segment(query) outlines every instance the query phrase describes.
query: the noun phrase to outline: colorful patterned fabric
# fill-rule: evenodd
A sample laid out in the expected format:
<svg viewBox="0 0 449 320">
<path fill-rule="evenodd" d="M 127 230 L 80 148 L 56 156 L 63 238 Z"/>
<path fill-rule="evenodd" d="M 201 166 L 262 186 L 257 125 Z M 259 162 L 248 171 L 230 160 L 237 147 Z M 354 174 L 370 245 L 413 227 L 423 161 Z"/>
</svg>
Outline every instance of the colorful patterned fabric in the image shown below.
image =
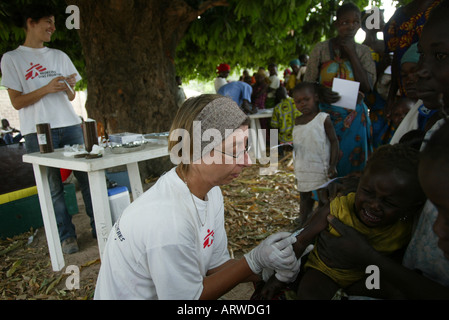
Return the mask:
<svg viewBox="0 0 449 320">
<path fill-rule="evenodd" d="M 293 98 L 288 97 L 275 106 L 271 120 L 271 128 L 278 129 L 278 138 L 280 144 L 285 143 L 293 143 L 293 138 L 292 134 L 295 124 L 295 119 L 301 115 L 301 112 L 296 108 Z"/>
<path fill-rule="evenodd" d="M 252 100 L 253 106 L 257 107 L 257 109 L 265 109 L 265 104 L 267 96 L 267 92 L 268 86 L 265 82 L 259 83 L 256 82 L 252 87 L 253 88 L 251 100 Z"/>
<path fill-rule="evenodd" d="M 339 176 L 344 176 L 354 172 L 361 172 L 364 168 L 369 155 L 372 151 L 372 131 L 368 111 L 366 104 L 363 101 L 356 106 L 356 110 L 346 109 L 341 107 L 337 107 L 322 103 L 320 105 L 321 111 L 329 113 L 339 140 L 340 152 L 337 168 Z M 317 44 L 311 53 L 304 81 L 311 82 L 317 81 L 328 88 L 332 88 L 333 78 L 337 77 L 348 80 L 353 80 L 355 79 L 351 64 L 348 59 L 342 59 L 332 51 L 331 39 Z M 376 82 L 376 67 L 371 54 L 371 50 L 367 46 L 356 43 L 355 50 L 358 57 L 372 84 Z"/>
<path fill-rule="evenodd" d="M 370 119 L 372 126 L 372 138 L 373 150 L 377 149 L 380 146 L 389 143 L 396 129 L 392 124 L 390 120 L 386 116 L 384 110 L 386 103 L 385 99 L 377 92 L 377 86 L 375 86 L 372 92 L 371 92 L 366 95 L 364 100 L 370 112 L 369 113 Z M 373 60 L 377 68 L 380 62 L 380 55 L 372 49 L 370 48 Z"/>
<path fill-rule="evenodd" d="M 333 123 L 339 142 L 340 152 L 337 170 L 339 176 L 345 176 L 353 172 L 361 172 L 364 168 L 369 155 L 372 151 L 372 132 L 368 109 L 363 101 L 357 105 L 355 110 L 338 107 L 323 103 L 320 104 L 320 110 L 329 114 Z M 321 64 L 319 82 L 327 87 L 332 87 L 332 82 L 335 77 L 348 80 L 355 80 L 351 64 L 348 60 L 336 56 L 332 59 Z M 375 73 L 375 65 L 372 61 L 373 72 Z"/>
<path fill-rule="evenodd" d="M 326 62 L 334 59 L 335 55 L 331 49 L 331 42 L 332 41 L 329 40 L 316 44 L 310 55 L 310 58 L 307 65 L 307 69 L 303 81 L 308 82 L 315 82 L 319 81 L 320 74 L 322 65 Z M 369 80 L 372 84 L 376 83 L 376 66 L 373 60 L 371 51 L 368 46 L 356 43 L 355 46 L 355 51 L 361 62 L 363 69 L 367 72 Z M 329 88 L 332 84 L 331 81 Z"/>
<path fill-rule="evenodd" d="M 338 176 L 342 177 L 354 172 L 362 172 L 366 164 L 368 158 L 372 151 L 372 136 L 371 123 L 366 105 L 362 102 L 356 106 L 356 110 L 352 110 L 321 103 L 320 110 L 329 114 L 333 123 L 339 142 L 340 151 L 339 160 L 337 167 Z"/>
<path fill-rule="evenodd" d="M 372 138 L 373 150 L 375 150 L 382 145 L 389 144 L 397 128 L 392 124 L 391 120 L 388 119 L 384 111 L 386 101 L 381 97 L 377 91 L 374 91 L 371 95 L 367 96 L 365 100 L 370 110 L 369 115 L 372 126 Z M 368 103 L 372 103 L 371 105 Z"/>
<path fill-rule="evenodd" d="M 384 39 L 386 46 L 387 52 L 394 52 L 396 56 L 396 60 L 399 64 L 404 54 L 412 44 L 418 42 L 424 26 L 430 13 L 442 0 L 435 0 L 426 10 L 411 17 L 405 16 L 403 7 L 398 8 L 393 16 L 390 20 L 389 20 L 384 29 Z M 400 80 L 398 84 L 402 94 L 404 94 L 401 82 Z"/>
</svg>

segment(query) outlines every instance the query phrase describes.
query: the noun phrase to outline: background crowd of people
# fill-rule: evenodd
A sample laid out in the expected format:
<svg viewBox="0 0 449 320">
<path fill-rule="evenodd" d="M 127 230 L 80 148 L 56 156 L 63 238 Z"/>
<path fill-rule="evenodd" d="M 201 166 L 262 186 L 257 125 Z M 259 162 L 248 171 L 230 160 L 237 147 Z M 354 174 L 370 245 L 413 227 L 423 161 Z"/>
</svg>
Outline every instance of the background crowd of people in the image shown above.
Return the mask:
<svg viewBox="0 0 449 320">
<path fill-rule="evenodd" d="M 219 64 L 214 85 L 217 94 L 207 94 L 185 100 L 178 77 L 179 109 L 172 124 L 170 137 L 183 128 L 184 135 L 169 140 L 168 152 L 182 152 L 176 146 L 195 134 L 194 121 L 202 121 L 201 131 L 214 129 L 221 134 L 222 140 L 201 141 L 200 152 L 194 152 L 193 139 L 189 140 L 189 154 L 127 208 L 111 230 L 102 260 L 95 295 L 95 299 L 217 299 L 243 281 L 258 282 L 253 298 L 285 298 L 291 289 L 298 299 L 331 299 L 337 297 L 372 297 L 386 299 L 414 299 L 449 298 L 449 126 L 446 117 L 449 100 L 449 33 L 446 22 L 449 11 L 449 0 L 415 0 L 398 10 L 386 25 L 383 21 L 378 30 L 368 30 L 364 44 L 355 43 L 355 36 L 367 17 L 356 5 L 348 1 L 338 8 L 334 25 L 337 36 L 314 45 L 312 52 L 291 59 L 283 80 L 279 78 L 276 62 L 261 68 L 251 77 L 246 69 L 239 81 L 227 82 L 231 67 L 225 63 Z M 249 115 L 268 108 L 273 110 L 272 120 L 263 126 L 279 129 L 279 141 L 293 150 L 297 189 L 301 196 L 298 230 L 291 235 L 290 230 L 269 236 L 240 259 L 231 259 L 227 247 L 227 237 L 224 225 L 224 200 L 219 186 L 232 182 L 251 162 L 248 143 Z M 25 43 L 2 57 L 2 85 L 7 87 L 12 104 L 19 112 L 27 152 L 39 151 L 35 125 L 40 122 L 51 123 L 53 145 L 83 144 L 80 120 L 70 103 L 75 97 L 73 88 L 80 77 L 69 57 L 61 51 L 45 47 L 55 30 L 54 12 L 45 5 L 28 10 L 20 23 L 26 32 Z M 63 252 L 69 254 L 78 251 L 75 228 L 63 202 L 61 174 L 57 168 L 48 173 Z M 339 105 L 340 93 L 332 91 L 335 78 L 359 83 L 355 106 Z M 37 77 L 28 83 L 19 71 L 31 62 L 37 62 L 54 71 L 54 78 Z M 92 236 L 96 236 L 87 174 L 74 173 L 80 182 L 87 213 L 91 219 Z M 365 267 L 376 265 L 382 272 L 380 290 L 369 291 L 365 284 Z M 9 134 L 15 131 L 2 121 L 2 134 Z M 376 34 L 382 30 L 385 42 L 378 40 Z"/>
<path fill-rule="evenodd" d="M 414 1 L 398 10 L 386 24 L 381 11 L 381 22 L 378 29 L 367 28 L 365 22 L 370 13 L 362 12 L 353 3 L 346 3 L 339 7 L 334 25 L 337 36 L 314 45 L 309 57 L 305 55 L 291 61 L 277 90 L 270 126 L 279 130 L 280 144 L 292 145 L 296 177 L 301 197 L 299 223 L 308 233 L 298 235 L 294 250 L 298 259 L 302 256 L 307 244 L 315 243 L 315 251 L 310 255 L 295 283 L 286 284 L 288 289 L 293 288 L 299 298 L 333 298 L 337 292 L 352 295 L 372 295 L 360 289 L 359 276 L 361 259 L 354 257 L 355 251 L 365 258 L 355 244 L 363 239 L 364 248 L 375 262 L 385 266 L 388 280 L 375 296 L 383 298 L 415 298 L 448 297 L 448 277 L 449 263 L 445 242 L 449 234 L 449 217 L 442 203 L 432 202 L 437 196 L 436 186 L 422 173 L 439 169 L 424 166 L 420 154 L 430 153 L 428 144 L 438 132 L 439 140 L 443 144 L 446 111 L 443 85 L 449 80 L 443 71 L 448 59 L 447 48 L 431 49 L 437 42 L 436 30 L 438 25 L 443 29 L 443 17 L 448 8 L 448 1 Z M 359 93 L 355 109 L 338 105 L 339 95 L 332 90 L 334 78 L 360 82 Z M 260 109 L 273 107 L 266 98 L 272 83 L 262 68 L 253 77 L 251 103 Z M 285 289 L 277 277 L 264 278 L 266 284 L 257 288 L 253 298 L 286 298 Z M 337 240 L 328 233 L 318 236 L 328 225 L 327 214 L 339 218 L 331 220 L 331 235 L 344 235 Z M 354 37 L 361 26 L 367 34 L 363 44 L 356 43 Z M 447 33 L 440 31 L 440 40 L 449 41 Z M 447 151 L 440 145 L 441 154 L 435 158 L 443 158 Z M 377 39 L 377 32 L 383 32 L 384 40 Z M 322 283 L 325 290 L 317 290 L 317 283 Z M 412 281 L 423 286 L 421 293 L 418 286 L 411 285 Z M 319 205 L 312 215 L 315 199 Z M 345 244 L 343 250 L 333 243 Z M 388 181 L 390 189 L 379 181 Z M 334 263 L 344 259 L 345 263 Z M 407 180 L 408 186 L 402 184 Z"/>
</svg>

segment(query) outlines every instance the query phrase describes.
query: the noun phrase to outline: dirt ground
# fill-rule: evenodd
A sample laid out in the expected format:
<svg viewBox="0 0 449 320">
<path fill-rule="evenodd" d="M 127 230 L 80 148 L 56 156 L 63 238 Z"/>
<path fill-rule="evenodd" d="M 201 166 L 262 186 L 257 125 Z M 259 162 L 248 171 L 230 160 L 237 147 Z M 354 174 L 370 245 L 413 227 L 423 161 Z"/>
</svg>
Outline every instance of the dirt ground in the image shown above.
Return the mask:
<svg viewBox="0 0 449 320">
<path fill-rule="evenodd" d="M 101 265 L 98 248 L 97 240 L 92 237 L 89 220 L 85 212 L 84 205 L 80 191 L 76 191 L 79 213 L 72 217 L 76 228 L 80 252 L 65 256 L 65 267 L 59 272 L 52 271 L 44 227 L 15 237 L 11 239 L 0 240 L 0 300 L 88 300 L 93 298 L 97 276 Z M 281 170 L 274 176 L 260 176 L 258 167 L 246 169 L 236 181 L 222 188 L 225 204 L 225 223 L 231 257 L 239 258 L 270 234 L 282 230 L 290 229 L 299 210 L 299 196 L 295 189 L 294 177 L 291 166 L 285 170 Z M 246 300 L 250 298 L 254 290 L 253 283 L 242 283 L 221 298 L 227 300 Z M 70 266 L 76 266 L 80 271 L 79 276 L 79 289 L 69 290 L 70 284 Z M 145 185 L 144 190 L 148 189 L 150 185 Z"/>
<path fill-rule="evenodd" d="M 78 242 L 80 248 L 80 252 L 70 255 L 65 255 L 66 266 L 71 265 L 75 265 L 80 267 L 87 264 L 93 263 L 89 266 L 81 268 L 80 277 L 80 281 L 85 283 L 85 285 L 95 282 L 100 268 L 99 256 L 98 245 L 97 241 L 91 236 L 89 219 L 85 213 L 84 208 L 83 211 L 73 217 L 73 221 L 77 228 Z M 229 300 L 248 300 L 254 291 L 254 287 L 252 283 L 244 283 L 239 285 L 222 297 L 222 299 Z M 46 244 L 46 240 L 43 230 L 40 230 L 40 233 L 43 237 L 43 239 L 38 239 Z M 78 199 L 78 203 L 82 203 L 81 196 L 78 191 L 77 195 Z M 240 257 L 241 253 L 236 254 L 236 258 Z"/>
<path fill-rule="evenodd" d="M 20 255 L 20 259 L 30 262 L 29 268 L 37 260 L 45 264 L 44 278 L 39 285 L 38 279 L 41 274 L 36 271 L 36 283 L 44 290 L 39 290 L 35 296 L 31 296 L 25 293 L 11 296 L 6 295 L 7 290 L 3 290 L 4 295 L 0 299 L 64 299 L 68 298 L 81 299 L 92 299 L 99 270 L 101 264 L 97 240 L 92 237 L 90 226 L 89 219 L 85 212 L 80 192 L 78 190 L 77 195 L 80 212 L 73 216 L 73 222 L 76 227 L 79 247 L 80 251 L 76 253 L 68 255 L 64 255 L 65 262 L 65 266 L 61 272 L 53 272 L 51 269 L 50 258 L 48 252 L 47 241 L 44 228 L 37 229 L 33 235 L 33 239 L 28 248 L 23 254 L 15 252 Z M 229 300 L 246 300 L 250 298 L 254 290 L 252 283 L 244 283 L 239 285 L 222 297 L 222 299 Z M 68 290 L 65 282 L 70 274 L 65 272 L 70 270 L 69 266 L 75 266 L 79 268 L 80 272 L 80 289 Z M 17 271 L 18 278 L 14 278 L 10 279 L 12 283 L 19 282 L 20 277 Z M 47 291 L 48 285 L 57 282 L 53 289 Z M 14 256 L 6 258 L 14 261 Z M 44 281 L 48 283 L 47 287 L 43 286 Z M 237 259 L 242 254 L 236 254 Z M 28 278 L 22 274 L 24 280 Z M 36 270 L 40 270 L 39 266 Z M 21 293 L 17 291 L 13 293 Z M 21 264 L 26 267 L 24 263 Z"/>
</svg>

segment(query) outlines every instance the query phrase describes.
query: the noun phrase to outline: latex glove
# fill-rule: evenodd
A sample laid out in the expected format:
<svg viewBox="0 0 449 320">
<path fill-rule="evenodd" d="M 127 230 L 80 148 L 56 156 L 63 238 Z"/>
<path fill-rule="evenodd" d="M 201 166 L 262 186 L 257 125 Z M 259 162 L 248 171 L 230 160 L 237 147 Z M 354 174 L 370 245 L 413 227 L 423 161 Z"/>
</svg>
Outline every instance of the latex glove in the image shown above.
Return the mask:
<svg viewBox="0 0 449 320">
<path fill-rule="evenodd" d="M 301 265 L 301 258 L 305 255 L 309 253 L 313 248 L 313 245 L 309 245 L 304 252 L 300 258 L 293 264 L 292 265 L 290 269 L 278 270 L 276 270 L 275 277 L 280 281 L 286 283 L 291 283 L 295 281 L 299 273 Z"/>
<path fill-rule="evenodd" d="M 270 278 L 275 272 L 273 269 L 269 268 L 263 268 L 262 275 L 262 280 L 265 282 L 267 282 Z"/>
<path fill-rule="evenodd" d="M 290 283 L 295 281 L 299 273 L 301 264 L 300 259 L 298 259 L 293 263 L 289 269 L 276 270 L 275 277 L 280 281 L 286 283 Z"/>
<path fill-rule="evenodd" d="M 287 232 L 280 232 L 270 236 L 264 240 L 255 248 L 248 253 L 244 255 L 251 270 L 256 274 L 260 274 L 264 268 L 279 269 L 287 269 L 295 262 L 296 258 L 293 249 L 292 244 L 296 242 L 296 238 L 291 236 L 291 234 Z"/>
</svg>

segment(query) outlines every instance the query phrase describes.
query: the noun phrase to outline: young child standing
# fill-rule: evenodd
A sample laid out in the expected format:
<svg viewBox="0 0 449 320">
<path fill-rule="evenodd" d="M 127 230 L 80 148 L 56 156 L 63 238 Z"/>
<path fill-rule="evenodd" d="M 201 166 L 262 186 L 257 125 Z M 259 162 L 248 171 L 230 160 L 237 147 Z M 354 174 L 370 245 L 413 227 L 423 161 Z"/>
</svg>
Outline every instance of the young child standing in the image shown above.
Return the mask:
<svg viewBox="0 0 449 320">
<path fill-rule="evenodd" d="M 329 114 L 320 111 L 319 106 L 319 100 L 315 84 L 306 82 L 302 82 L 292 90 L 292 94 L 295 104 L 301 115 L 295 119 L 295 126 L 293 130 L 293 145 L 295 157 L 294 164 L 294 170 L 297 181 L 298 190 L 300 193 L 300 224 L 303 225 L 312 211 L 315 201 L 312 197 L 312 192 L 332 178 L 336 177 L 337 173 L 336 169 L 339 153 L 339 143 L 331 120 Z M 322 203 L 324 195 L 319 191 L 320 202 Z"/>
<path fill-rule="evenodd" d="M 293 138 L 292 134 L 295 123 L 295 119 L 301 115 L 301 114 L 296 107 L 294 102 L 292 98 L 287 95 L 287 90 L 283 85 L 276 90 L 276 104 L 273 110 L 273 114 L 270 123 L 271 129 L 278 129 L 278 141 L 280 145 L 278 149 L 280 158 L 284 157 L 284 153 L 287 151 L 291 151 L 293 147 Z"/>
</svg>

